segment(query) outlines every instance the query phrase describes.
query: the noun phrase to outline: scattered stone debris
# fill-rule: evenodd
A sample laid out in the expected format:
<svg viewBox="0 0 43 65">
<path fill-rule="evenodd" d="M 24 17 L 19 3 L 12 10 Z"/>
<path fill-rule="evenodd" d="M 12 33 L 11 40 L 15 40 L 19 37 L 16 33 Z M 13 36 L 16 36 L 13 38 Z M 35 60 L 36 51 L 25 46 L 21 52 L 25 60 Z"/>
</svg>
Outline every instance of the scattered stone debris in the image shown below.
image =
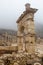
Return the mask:
<svg viewBox="0 0 43 65">
<path fill-rule="evenodd" d="M 39 9 L 31 8 L 29 3 L 28 3 L 24 6 L 26 6 L 26 11 L 24 11 L 22 15 L 21 15 L 17 21 L 18 30 L 16 36 L 12 35 L 13 36 L 9 35 L 8 35 L 7 31 L 6 33 L 1 36 L 3 37 L 0 36 L 1 41 L 0 42 L 0 65 L 43 65 L 43 55 L 39 53 L 38 49 L 40 48 L 36 46 L 38 45 L 36 44 L 40 45 L 40 43 L 39 43 L 41 39 L 36 37 L 34 26 L 34 15 L 37 11 Z"/>
</svg>

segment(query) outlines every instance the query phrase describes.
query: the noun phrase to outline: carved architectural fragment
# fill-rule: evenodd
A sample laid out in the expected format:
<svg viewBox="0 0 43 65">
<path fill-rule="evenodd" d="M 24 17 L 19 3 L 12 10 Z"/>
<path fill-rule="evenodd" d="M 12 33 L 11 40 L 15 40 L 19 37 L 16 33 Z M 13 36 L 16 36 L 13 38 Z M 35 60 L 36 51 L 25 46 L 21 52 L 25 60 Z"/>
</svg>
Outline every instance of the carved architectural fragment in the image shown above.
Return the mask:
<svg viewBox="0 0 43 65">
<path fill-rule="evenodd" d="M 28 2 L 25 6 L 26 10 L 22 13 L 24 14 L 20 14 L 22 15 L 18 18 L 17 23 L 17 25 L 18 29 L 16 37 L 15 35 L 10 35 L 6 32 L 4 35 L 3 33 L 1 37 L 0 35 L 0 65 L 41 65 L 42 64 L 43 65 L 43 54 L 41 54 L 37 51 L 41 51 L 38 49 L 43 46 L 40 46 L 38 47 L 39 44 L 42 44 L 43 40 L 42 42 L 43 39 L 38 38 L 37 39 L 35 30 L 34 25 L 34 15 L 37 11 L 37 9 L 33 8 L 31 8 L 29 3 Z M 40 43 L 40 41 L 41 41 L 41 42 Z"/>
</svg>

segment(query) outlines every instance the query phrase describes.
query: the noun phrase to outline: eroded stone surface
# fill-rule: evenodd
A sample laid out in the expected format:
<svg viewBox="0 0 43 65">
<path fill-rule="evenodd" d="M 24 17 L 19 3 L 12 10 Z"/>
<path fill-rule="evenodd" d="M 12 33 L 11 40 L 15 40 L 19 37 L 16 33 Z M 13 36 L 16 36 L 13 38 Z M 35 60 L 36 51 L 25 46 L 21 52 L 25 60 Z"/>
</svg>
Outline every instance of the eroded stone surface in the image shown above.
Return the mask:
<svg viewBox="0 0 43 65">
<path fill-rule="evenodd" d="M 3 37 L 0 37 L 1 38 L 0 41 L 0 46 L 1 44 L 0 49 L 0 65 L 41 65 L 42 62 L 41 62 L 43 59 L 41 59 L 43 56 L 42 54 L 40 57 L 39 53 L 40 54 L 38 51 L 39 46 L 38 48 L 37 45 L 38 43 L 39 45 L 42 44 L 43 40 L 42 42 L 43 39 L 38 38 L 36 37 L 36 33 L 34 27 L 35 29 L 34 24 L 34 14 L 36 13 L 37 9 L 32 8 L 31 9 L 30 4 L 27 3 L 25 6 L 26 6 L 26 11 L 24 11 L 22 15 L 21 15 L 17 21 L 17 26 L 18 28 L 17 35 L 15 36 L 8 35 L 7 31 L 6 33 L 1 36 Z"/>
</svg>

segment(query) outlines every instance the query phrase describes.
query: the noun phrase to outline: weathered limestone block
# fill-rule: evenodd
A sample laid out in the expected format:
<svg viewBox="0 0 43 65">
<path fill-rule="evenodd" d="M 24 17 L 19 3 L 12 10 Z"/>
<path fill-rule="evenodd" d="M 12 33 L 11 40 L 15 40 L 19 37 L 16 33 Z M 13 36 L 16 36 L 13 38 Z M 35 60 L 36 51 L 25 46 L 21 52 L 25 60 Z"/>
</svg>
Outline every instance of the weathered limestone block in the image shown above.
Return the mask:
<svg viewBox="0 0 43 65">
<path fill-rule="evenodd" d="M 29 26 L 29 29 L 34 29 L 34 25 L 33 27 L 32 24 L 30 28 Z M 35 31 L 36 30 L 34 30 L 34 31 Z"/>
<path fill-rule="evenodd" d="M 30 45 L 29 49 L 29 53 L 34 54 L 35 52 L 35 46 L 34 45 Z M 31 49 L 31 50 L 30 51 L 30 49 Z"/>
<path fill-rule="evenodd" d="M 18 51 L 25 51 L 25 43 L 18 43 Z"/>
<path fill-rule="evenodd" d="M 35 43 L 35 37 L 32 37 L 32 41 L 34 45 Z"/>
<path fill-rule="evenodd" d="M 35 46 L 30 44 L 29 46 L 29 43 L 26 43 L 26 51 L 31 54 L 34 54 L 35 52 Z"/>
<path fill-rule="evenodd" d="M 35 30 L 30 28 L 28 29 L 28 33 L 35 34 Z"/>
<path fill-rule="evenodd" d="M 23 24 L 27 19 L 29 19 L 29 18 L 33 18 L 33 16 L 32 15 L 33 15 L 32 13 L 29 14 L 29 13 L 27 15 L 25 15 L 25 17 L 22 18 L 22 20 L 20 20 L 20 22 L 18 24 L 20 24 L 21 25 L 21 21 Z M 32 14 L 32 15 L 31 14 Z"/>
<path fill-rule="evenodd" d="M 16 62 L 15 61 L 13 65 L 20 65 Z"/>
<path fill-rule="evenodd" d="M 28 51 L 29 53 L 29 43 L 26 43 L 25 49 L 27 53 Z"/>
<path fill-rule="evenodd" d="M 29 43 L 34 44 L 35 44 L 35 37 L 33 37 L 29 36 Z"/>
<path fill-rule="evenodd" d="M 7 46 L 3 47 L 5 46 L 0 46 L 0 51 L 17 51 L 18 49 L 18 47 L 16 46 Z"/>
<path fill-rule="evenodd" d="M 28 33 L 26 26 L 24 30 L 25 34 L 29 34 Z"/>
<path fill-rule="evenodd" d="M 23 43 L 24 41 L 23 37 L 19 36 L 17 39 L 18 44 L 19 43 Z"/>
<path fill-rule="evenodd" d="M 17 33 L 17 36 L 23 36 L 23 33 L 20 32 L 20 29 Z"/>
<path fill-rule="evenodd" d="M 34 27 L 34 22 L 30 20 L 27 26 L 27 29 L 29 33 L 31 33 L 35 32 Z"/>
<path fill-rule="evenodd" d="M 29 38 L 30 37 L 26 36 L 24 41 L 27 42 L 29 42 Z"/>
<path fill-rule="evenodd" d="M 24 41 L 23 37 L 21 37 L 21 43 L 25 42 Z"/>
<path fill-rule="evenodd" d="M 30 19 L 33 18 L 33 14 L 32 13 L 28 13 L 25 17 L 26 19 Z"/>
<path fill-rule="evenodd" d="M 25 51 L 25 43 L 23 43 L 23 51 Z"/>
<path fill-rule="evenodd" d="M 23 43 L 18 43 L 18 51 L 23 51 Z"/>
<path fill-rule="evenodd" d="M 17 39 L 17 43 L 20 43 L 21 41 L 19 36 Z"/>
<path fill-rule="evenodd" d="M 27 27 L 28 29 L 33 27 L 34 29 L 34 21 L 30 20 L 28 20 L 27 23 Z"/>
<path fill-rule="evenodd" d="M 41 63 L 37 62 L 35 63 L 33 64 L 35 65 L 41 65 Z"/>
</svg>

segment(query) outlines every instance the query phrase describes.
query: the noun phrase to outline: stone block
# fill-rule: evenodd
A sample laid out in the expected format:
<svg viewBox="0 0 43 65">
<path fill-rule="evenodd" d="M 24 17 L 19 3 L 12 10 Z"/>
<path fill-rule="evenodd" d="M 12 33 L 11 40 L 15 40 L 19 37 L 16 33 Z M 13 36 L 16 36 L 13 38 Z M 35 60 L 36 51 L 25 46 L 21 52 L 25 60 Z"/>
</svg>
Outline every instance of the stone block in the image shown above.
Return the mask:
<svg viewBox="0 0 43 65">
<path fill-rule="evenodd" d="M 22 43 L 18 43 L 18 51 L 23 51 L 23 44 Z"/>
<path fill-rule="evenodd" d="M 15 61 L 13 65 L 20 65 L 16 62 Z"/>
<path fill-rule="evenodd" d="M 26 45 L 26 51 L 31 54 L 33 54 L 35 51 L 35 46 L 28 43 Z"/>
</svg>

